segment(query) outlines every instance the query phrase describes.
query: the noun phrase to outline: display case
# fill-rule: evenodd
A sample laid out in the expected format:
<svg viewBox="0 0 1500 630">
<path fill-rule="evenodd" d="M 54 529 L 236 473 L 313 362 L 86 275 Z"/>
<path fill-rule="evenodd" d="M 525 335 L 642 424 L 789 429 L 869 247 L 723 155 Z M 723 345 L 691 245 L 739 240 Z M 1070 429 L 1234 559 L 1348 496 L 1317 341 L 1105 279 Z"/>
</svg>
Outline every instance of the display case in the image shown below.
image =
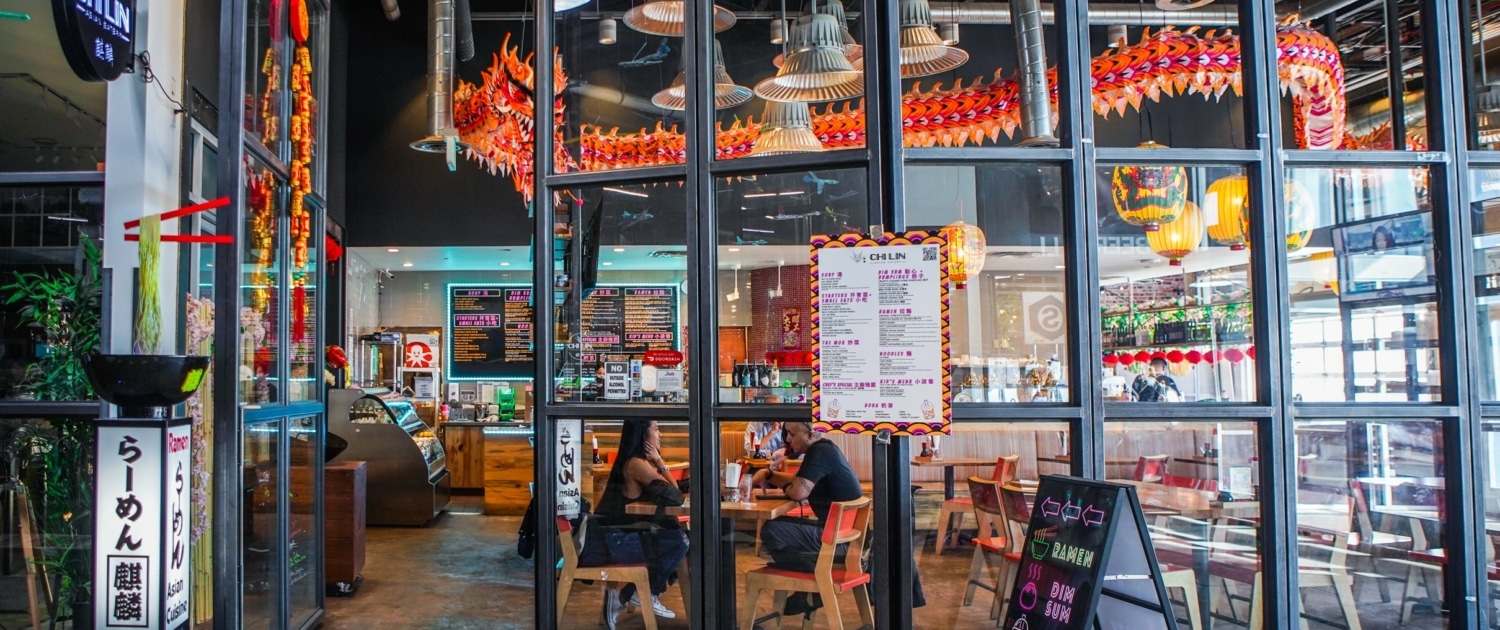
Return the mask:
<svg viewBox="0 0 1500 630">
<path fill-rule="evenodd" d="M 335 461 L 368 461 L 367 484 L 368 491 L 367 524 L 423 526 L 447 508 L 450 496 L 450 479 L 443 447 L 436 433 L 417 416 L 410 400 L 383 389 L 344 389 L 329 391 L 329 431 L 347 440 L 350 446 Z"/>
</svg>

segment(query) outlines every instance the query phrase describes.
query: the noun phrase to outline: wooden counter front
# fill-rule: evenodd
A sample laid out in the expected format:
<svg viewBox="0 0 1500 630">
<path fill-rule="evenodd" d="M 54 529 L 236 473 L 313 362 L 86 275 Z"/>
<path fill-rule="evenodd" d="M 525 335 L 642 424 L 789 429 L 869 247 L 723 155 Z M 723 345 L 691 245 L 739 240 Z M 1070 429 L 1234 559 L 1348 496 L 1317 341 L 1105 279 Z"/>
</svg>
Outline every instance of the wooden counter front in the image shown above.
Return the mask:
<svg viewBox="0 0 1500 630">
<path fill-rule="evenodd" d="M 507 427 L 499 431 L 483 435 L 483 480 L 485 515 L 523 516 L 532 496 L 530 487 L 534 479 L 533 459 L 534 451 L 529 430 Z M 592 497 L 595 489 L 590 450 L 580 448 L 580 489 L 584 497 Z M 588 444 L 594 433 L 586 430 L 582 444 Z"/>
<path fill-rule="evenodd" d="M 481 489 L 485 487 L 484 458 L 484 442 L 483 425 L 467 423 L 443 423 L 443 444 L 447 467 L 450 473 L 450 484 L 453 489 Z"/>
</svg>

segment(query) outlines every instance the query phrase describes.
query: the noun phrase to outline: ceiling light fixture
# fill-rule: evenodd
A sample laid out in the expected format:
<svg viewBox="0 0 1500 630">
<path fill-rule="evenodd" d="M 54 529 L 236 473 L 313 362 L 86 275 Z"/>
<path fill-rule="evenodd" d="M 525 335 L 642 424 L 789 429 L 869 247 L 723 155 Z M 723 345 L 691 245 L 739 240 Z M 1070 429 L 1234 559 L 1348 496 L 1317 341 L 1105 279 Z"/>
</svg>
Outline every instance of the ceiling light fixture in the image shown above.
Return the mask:
<svg viewBox="0 0 1500 630">
<path fill-rule="evenodd" d="M 641 33 L 665 36 L 680 37 L 684 36 L 685 16 L 684 0 L 649 0 L 643 4 L 634 6 L 625 13 L 623 19 L 627 26 Z M 714 29 L 716 33 L 725 31 L 734 25 L 736 21 L 735 13 L 714 4 Z"/>
<path fill-rule="evenodd" d="M 1107 32 L 1108 48 L 1120 48 L 1128 45 L 1128 26 L 1121 24 L 1108 26 Z"/>
<path fill-rule="evenodd" d="M 769 101 L 810 103 L 849 99 L 864 95 L 863 73 L 856 70 L 845 55 L 839 23 L 833 15 L 821 14 L 801 16 L 793 29 L 791 43 L 793 48 L 775 77 L 769 78 L 756 85 L 754 94 Z"/>
<path fill-rule="evenodd" d="M 734 107 L 749 101 L 754 96 L 750 89 L 736 84 L 728 74 L 724 63 L 721 45 L 716 39 L 714 43 L 714 67 L 715 105 L 716 109 L 724 109 Z M 685 109 L 685 67 L 683 67 L 670 85 L 652 97 L 652 103 L 658 107 L 679 112 Z"/>
<path fill-rule="evenodd" d="M 411 267 L 415 264 L 411 262 L 405 262 L 401 265 L 404 267 Z"/>
<path fill-rule="evenodd" d="M 607 45 L 611 45 L 617 43 L 617 22 L 613 19 L 609 18 L 605 18 L 599 21 L 599 35 L 598 40 L 600 44 Z"/>
<path fill-rule="evenodd" d="M 511 263 L 507 262 L 499 262 L 500 266 L 510 266 Z"/>
<path fill-rule="evenodd" d="M 624 252 L 626 248 L 620 247 L 616 247 L 612 249 L 614 250 L 613 251 L 617 253 Z"/>
<path fill-rule="evenodd" d="M 840 26 L 840 38 L 845 56 L 856 70 L 863 71 L 863 48 L 855 40 L 848 27 L 848 20 L 844 5 L 841 0 L 828 0 L 821 3 L 814 3 L 804 8 L 801 15 L 825 14 L 833 17 Z M 785 57 L 784 53 L 773 58 L 773 65 L 779 69 L 783 64 Z"/>
<path fill-rule="evenodd" d="M 953 46 L 959 43 L 959 24 L 954 21 L 949 23 L 944 23 L 938 26 L 938 30 L 940 37 L 945 45 L 949 46 Z"/>
<path fill-rule="evenodd" d="M 751 155 L 778 155 L 796 153 L 820 152 L 826 149 L 811 129 L 810 107 L 805 103 L 768 101 L 764 110 L 762 125 L 751 151 Z"/>
<path fill-rule="evenodd" d="M 779 17 L 772 20 L 770 28 L 770 43 L 779 45 L 784 43 L 785 39 L 785 21 Z"/>
<path fill-rule="evenodd" d="M 553 9 L 555 13 L 559 13 L 581 7 L 587 4 L 591 0 L 555 0 Z"/>
<path fill-rule="evenodd" d="M 387 248 L 386 251 L 390 253 L 399 253 L 400 249 L 399 248 L 391 247 L 392 248 Z"/>
<path fill-rule="evenodd" d="M 928 0 L 900 0 L 900 73 L 903 78 L 922 77 L 951 71 L 966 63 L 969 57 L 967 52 L 946 44 L 934 28 Z"/>
<path fill-rule="evenodd" d="M 600 263 L 604 266 L 613 266 L 613 264 L 615 263 L 606 261 L 602 263 Z"/>
<path fill-rule="evenodd" d="M 604 187 L 603 190 L 620 194 L 643 198 L 649 198 L 649 195 L 645 193 L 614 187 Z"/>
<path fill-rule="evenodd" d="M 741 251 L 741 249 L 737 247 L 731 247 L 726 250 L 729 252 L 737 252 Z"/>
</svg>

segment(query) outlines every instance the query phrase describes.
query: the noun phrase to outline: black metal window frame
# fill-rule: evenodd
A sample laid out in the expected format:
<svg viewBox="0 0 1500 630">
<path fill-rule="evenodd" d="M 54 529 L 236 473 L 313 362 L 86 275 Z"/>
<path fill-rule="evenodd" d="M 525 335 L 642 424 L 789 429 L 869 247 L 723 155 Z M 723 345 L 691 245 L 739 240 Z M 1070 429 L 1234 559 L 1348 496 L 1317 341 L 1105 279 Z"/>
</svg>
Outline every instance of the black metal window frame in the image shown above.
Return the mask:
<svg viewBox="0 0 1500 630">
<path fill-rule="evenodd" d="M 1421 0 L 1423 52 L 1426 61 L 1429 151 L 1304 151 L 1284 148 L 1275 55 L 1277 19 L 1271 1 L 1239 0 L 1245 148 L 1140 150 L 1094 146 L 1093 114 L 1087 103 L 1089 36 L 1086 0 L 1054 0 L 1058 30 L 1059 148 L 903 149 L 899 120 L 901 83 L 896 65 L 896 0 L 872 0 L 865 18 L 867 147 L 862 151 L 715 161 L 710 83 L 711 27 L 706 3 L 688 2 L 684 62 L 687 72 L 686 165 L 554 175 L 552 149 L 555 123 L 549 116 L 537 118 L 536 260 L 551 260 L 552 191 L 579 185 L 629 184 L 669 178 L 684 180 L 689 210 L 687 279 L 693 296 L 686 321 L 697 336 L 687 358 L 693 395 L 686 405 L 558 405 L 546 394 L 536 397 L 538 513 L 555 511 L 553 428 L 556 419 L 647 417 L 689 420 L 693 493 L 712 493 L 718 484 L 719 422 L 808 417 L 810 406 L 721 404 L 714 399 L 717 346 L 716 259 L 714 180 L 718 177 L 813 168 L 864 168 L 871 202 L 865 222 L 872 230 L 904 228 L 903 178 L 905 164 L 1020 162 L 1061 166 L 1064 180 L 1066 297 L 1075 315 L 1067 323 L 1072 401 L 1058 405 L 955 404 L 954 422 L 1068 422 L 1074 475 L 1103 477 L 1105 423 L 1171 420 L 1254 422 L 1260 466 L 1262 549 L 1267 627 L 1292 627 L 1299 622 L 1296 506 L 1295 425 L 1298 420 L 1333 419 L 1437 420 L 1442 424 L 1447 501 L 1445 592 L 1452 627 L 1487 627 L 1490 618 L 1484 563 L 1463 550 L 1485 546 L 1480 468 L 1473 451 L 1482 438 L 1480 416 L 1500 417 L 1500 404 L 1476 401 L 1478 371 L 1468 369 L 1475 330 L 1469 213 L 1468 167 L 1500 167 L 1500 153 L 1472 150 L 1472 114 L 1466 100 L 1468 8 L 1442 0 Z M 1096 243 L 1098 203 L 1092 186 L 1099 164 L 1173 163 L 1242 166 L 1251 184 L 1252 211 L 1261 219 L 1278 218 L 1286 196 L 1282 175 L 1287 168 L 1335 165 L 1429 167 L 1432 182 L 1434 214 L 1440 255 L 1439 317 L 1452 332 L 1441 339 L 1442 402 L 1427 404 L 1304 404 L 1293 402 L 1288 340 L 1291 313 L 1282 297 L 1289 282 L 1285 224 L 1278 220 L 1251 221 L 1252 306 L 1256 315 L 1253 342 L 1269 360 L 1256 361 L 1256 401 L 1242 404 L 1121 405 L 1104 402 L 1090 359 L 1101 354 L 1098 257 L 1088 243 Z M 911 478 L 905 466 L 886 466 L 910 457 L 907 439 L 874 442 L 877 475 L 876 542 L 877 628 L 911 627 L 910 594 L 891 587 L 910 578 L 911 548 L 910 498 L 902 490 Z M 715 571 L 733 562 L 716 543 L 719 517 L 715 502 L 695 502 L 692 512 L 693 628 L 733 626 L 734 586 Z M 555 551 L 538 546 L 536 625 L 553 628 L 556 618 Z M 534 50 L 554 50 L 551 3 L 539 2 L 532 16 L 537 26 Z M 551 392 L 554 358 L 547 352 L 537 353 L 536 391 Z M 533 269 L 539 304 L 551 303 L 553 290 L 550 265 Z M 539 347 L 550 347 L 555 323 L 551 309 L 536 310 Z M 538 82 L 536 100 L 547 103 L 555 96 L 551 82 Z M 554 58 L 538 54 L 537 76 L 551 76 Z M 552 519 L 538 519 L 538 536 L 545 540 L 554 534 Z"/>
</svg>

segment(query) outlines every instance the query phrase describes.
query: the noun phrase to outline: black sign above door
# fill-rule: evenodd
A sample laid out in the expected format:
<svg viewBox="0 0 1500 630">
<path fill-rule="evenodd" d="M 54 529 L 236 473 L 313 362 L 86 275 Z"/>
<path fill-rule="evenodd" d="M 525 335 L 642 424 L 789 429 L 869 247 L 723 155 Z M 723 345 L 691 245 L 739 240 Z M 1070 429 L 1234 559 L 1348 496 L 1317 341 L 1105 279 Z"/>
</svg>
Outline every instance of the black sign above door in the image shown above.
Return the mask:
<svg viewBox="0 0 1500 630">
<path fill-rule="evenodd" d="M 111 81 L 119 77 L 130 64 L 134 49 L 136 6 L 136 0 L 53 0 L 53 11 L 60 43 L 71 68 L 84 81 Z"/>
</svg>

